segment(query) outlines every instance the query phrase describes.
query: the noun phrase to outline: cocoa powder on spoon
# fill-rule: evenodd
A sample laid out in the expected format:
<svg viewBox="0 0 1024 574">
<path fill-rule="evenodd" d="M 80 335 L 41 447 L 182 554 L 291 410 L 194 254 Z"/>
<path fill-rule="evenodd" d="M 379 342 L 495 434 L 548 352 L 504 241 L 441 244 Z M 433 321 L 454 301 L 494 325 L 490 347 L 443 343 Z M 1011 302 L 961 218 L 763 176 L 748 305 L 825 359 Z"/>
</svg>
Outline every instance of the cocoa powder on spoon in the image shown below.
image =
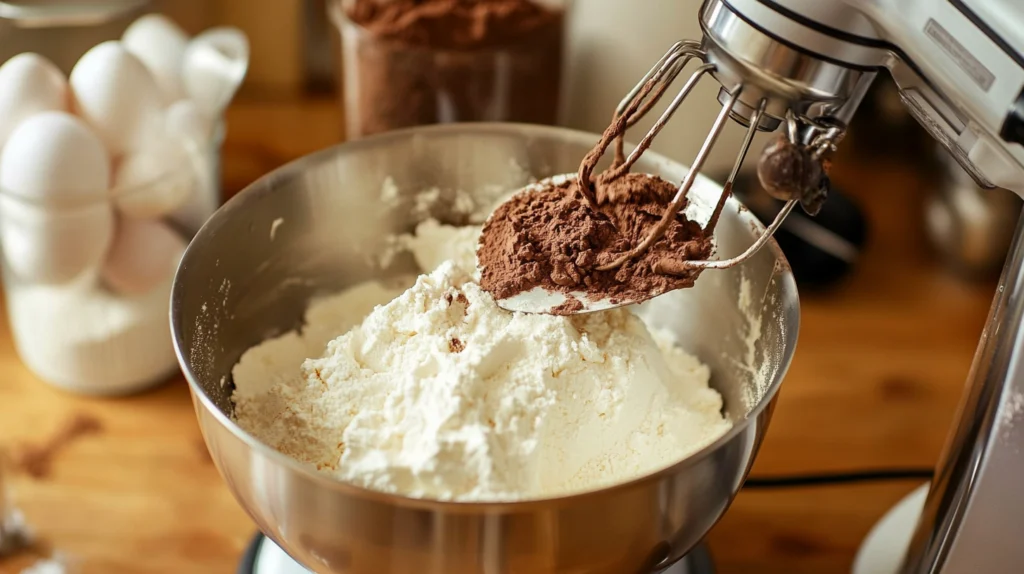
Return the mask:
<svg viewBox="0 0 1024 574">
<path fill-rule="evenodd" d="M 505 299 L 539 286 L 550 291 L 616 301 L 644 300 L 667 291 L 693 286 L 701 270 L 683 268 L 682 261 L 711 258 L 713 248 L 711 238 L 698 224 L 687 219 L 680 209 L 669 222 L 664 234 L 642 254 L 613 269 L 599 270 L 601 266 L 613 261 L 639 244 L 659 222 L 677 191 L 676 185 L 653 175 L 628 173 L 610 181 L 599 178 L 595 182 L 596 210 L 583 196 L 575 179 L 517 194 L 496 209 L 485 225 L 478 250 L 482 287 L 498 299 Z M 571 314 L 585 307 L 578 299 L 571 297 L 566 303 L 551 310 L 552 314 Z"/>
</svg>

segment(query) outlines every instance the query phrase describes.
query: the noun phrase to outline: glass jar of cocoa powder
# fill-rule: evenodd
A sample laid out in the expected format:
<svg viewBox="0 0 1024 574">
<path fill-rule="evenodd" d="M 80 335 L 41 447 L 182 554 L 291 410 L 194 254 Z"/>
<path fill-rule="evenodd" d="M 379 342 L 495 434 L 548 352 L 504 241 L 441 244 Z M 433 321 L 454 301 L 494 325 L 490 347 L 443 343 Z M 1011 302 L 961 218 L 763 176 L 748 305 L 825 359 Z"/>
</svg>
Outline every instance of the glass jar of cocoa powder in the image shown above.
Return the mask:
<svg viewBox="0 0 1024 574">
<path fill-rule="evenodd" d="M 479 121 L 503 121 L 553 125 L 558 121 L 562 86 L 562 63 L 570 0 L 336 0 L 330 3 L 331 16 L 340 32 L 342 43 L 342 94 L 348 138 L 355 138 L 400 128 L 426 124 Z"/>
</svg>

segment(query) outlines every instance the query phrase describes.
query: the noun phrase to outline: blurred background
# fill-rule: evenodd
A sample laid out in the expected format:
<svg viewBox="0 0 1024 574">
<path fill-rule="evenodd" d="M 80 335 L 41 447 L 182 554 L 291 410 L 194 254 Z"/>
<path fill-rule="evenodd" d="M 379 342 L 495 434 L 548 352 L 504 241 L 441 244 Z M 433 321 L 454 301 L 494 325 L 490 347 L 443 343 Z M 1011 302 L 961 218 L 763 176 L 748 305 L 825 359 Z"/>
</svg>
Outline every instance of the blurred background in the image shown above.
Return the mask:
<svg viewBox="0 0 1024 574">
<path fill-rule="evenodd" d="M 795 212 L 777 236 L 799 279 L 804 315 L 799 349 L 754 475 L 774 475 L 881 467 L 931 467 L 942 448 L 1020 210 L 1020 199 L 1005 190 L 980 190 L 905 112 L 890 80 L 877 80 L 834 160 L 833 195 L 815 220 Z M 88 572 L 231 572 L 255 528 L 234 504 L 206 456 L 182 380 L 130 398 L 104 400 L 65 394 L 39 383 L 18 359 L 10 332 L 0 332 L 0 447 L 44 442 L 84 411 L 103 421 L 102 430 L 64 449 L 51 474 L 13 478 L 18 504 L 53 544 L 82 559 Z M 250 50 L 247 77 L 224 116 L 226 133 L 219 159 L 220 186 L 225 200 L 260 176 L 296 158 L 355 136 L 345 96 L 346 72 L 339 29 L 328 15 L 332 0 L 109 0 L 101 2 L 0 2 L 0 63 L 26 50 L 41 53 L 67 73 L 91 46 L 120 36 L 141 12 L 163 12 L 192 36 L 214 26 L 236 26 L 248 36 Z M 709 539 L 721 572 L 844 572 L 872 523 L 915 484 L 876 484 L 766 492 L 744 492 Z M 594 132 L 603 131 L 617 102 L 676 39 L 699 37 L 696 0 L 574 0 L 569 3 L 557 124 Z M 704 82 L 657 140 L 652 149 L 685 163 L 691 162 L 719 108 L 712 82 Z M 779 206 L 760 192 L 750 170 L 768 135 L 756 137 L 735 192 L 764 220 L 770 220 Z M 729 125 L 704 172 L 721 180 L 731 167 L 743 129 Z M 24 564 L 0 559 L 0 573 L 20 572 Z M 653 112 L 635 130 L 647 129 L 657 115 Z M 61 20 L 70 14 L 79 19 L 74 27 Z"/>
</svg>

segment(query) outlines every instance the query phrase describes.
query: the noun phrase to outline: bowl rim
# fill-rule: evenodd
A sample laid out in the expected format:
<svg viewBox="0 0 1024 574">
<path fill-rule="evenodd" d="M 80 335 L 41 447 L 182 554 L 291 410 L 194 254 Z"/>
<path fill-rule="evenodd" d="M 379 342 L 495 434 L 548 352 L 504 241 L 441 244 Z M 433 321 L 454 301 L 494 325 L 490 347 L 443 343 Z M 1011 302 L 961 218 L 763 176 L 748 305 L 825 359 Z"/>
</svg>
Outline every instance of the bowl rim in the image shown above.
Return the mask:
<svg viewBox="0 0 1024 574">
<path fill-rule="evenodd" d="M 565 495 L 502 501 L 462 501 L 410 496 L 379 491 L 346 482 L 321 472 L 265 444 L 239 426 L 224 412 L 216 406 L 200 385 L 187 357 L 179 321 L 183 289 L 178 275 L 198 250 L 195 240 L 191 241 L 179 262 L 172 286 L 169 314 L 174 350 L 197 409 L 201 407 L 218 423 L 251 451 L 300 475 L 304 479 L 344 494 L 404 508 L 452 513 L 522 512 L 559 505 L 577 504 L 586 500 L 632 489 L 644 483 L 655 482 L 668 475 L 673 475 L 702 461 L 742 432 L 772 404 L 789 369 L 797 346 L 801 314 L 796 282 L 788 262 L 773 237 L 765 246 L 776 256 L 776 279 L 785 282 L 783 289 L 793 292 L 792 302 L 783 304 L 787 315 L 794 317 L 786 333 L 792 332 L 792 343 L 784 349 L 777 374 L 744 418 L 733 423 L 730 429 L 709 444 L 664 467 L 620 483 Z M 407 139 L 421 134 L 480 133 L 520 134 L 527 137 L 556 136 L 578 143 L 596 142 L 601 135 L 564 127 L 502 122 L 470 122 L 410 127 L 339 143 L 295 159 L 261 176 L 225 202 L 203 225 L 196 234 L 197 239 L 252 197 L 276 191 L 271 183 L 287 174 L 299 173 L 309 166 L 317 165 L 338 154 L 383 145 L 392 140 Z M 747 221 L 752 232 L 764 230 L 764 225 L 732 194 L 726 202 Z M 671 165 L 688 166 L 649 149 L 644 156 Z M 627 149 L 635 145 L 626 141 Z M 750 469 L 744 469 L 744 479 Z"/>
</svg>

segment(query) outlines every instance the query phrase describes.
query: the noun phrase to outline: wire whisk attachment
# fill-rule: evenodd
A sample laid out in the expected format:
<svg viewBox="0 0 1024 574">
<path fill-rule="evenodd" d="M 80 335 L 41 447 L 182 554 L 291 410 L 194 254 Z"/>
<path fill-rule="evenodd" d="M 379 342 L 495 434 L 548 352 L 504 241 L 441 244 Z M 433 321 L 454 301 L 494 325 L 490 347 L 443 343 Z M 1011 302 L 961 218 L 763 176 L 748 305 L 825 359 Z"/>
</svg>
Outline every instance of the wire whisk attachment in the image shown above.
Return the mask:
<svg viewBox="0 0 1024 574">
<path fill-rule="evenodd" d="M 597 203 L 593 170 L 610 145 L 615 144 L 613 164 L 597 177 L 605 181 L 613 180 L 628 172 L 657 136 L 703 76 L 715 72 L 715 65 L 708 62 L 700 43 L 695 41 L 679 41 L 669 49 L 617 106 L 611 123 L 596 146 L 584 158 L 577 173 L 580 189 L 586 201 L 595 209 Z M 787 201 L 774 220 L 747 250 L 734 258 L 715 260 L 686 260 L 663 271 L 667 273 L 684 273 L 702 269 L 724 269 L 740 264 L 756 254 L 770 239 L 798 202 L 811 215 L 816 214 L 826 199 L 829 187 L 828 172 L 828 156 L 845 133 L 845 124 L 828 117 L 810 118 L 789 110 L 787 114 L 785 133 L 768 145 L 759 159 L 757 172 L 763 186 L 772 196 Z M 732 112 L 745 88 L 737 84 L 728 94 L 688 172 L 660 220 L 640 243 L 611 261 L 598 267 L 599 271 L 613 270 L 642 255 L 663 236 L 672 221 L 685 205 L 688 194 L 730 116 L 742 117 Z M 746 122 L 747 130 L 720 197 L 704 229 L 706 236 L 713 233 L 762 118 L 768 103 L 762 98 Z M 627 157 L 624 152 L 623 138 L 626 131 L 640 121 L 659 101 L 688 64 L 694 60 L 700 62 L 661 115 Z"/>
</svg>

